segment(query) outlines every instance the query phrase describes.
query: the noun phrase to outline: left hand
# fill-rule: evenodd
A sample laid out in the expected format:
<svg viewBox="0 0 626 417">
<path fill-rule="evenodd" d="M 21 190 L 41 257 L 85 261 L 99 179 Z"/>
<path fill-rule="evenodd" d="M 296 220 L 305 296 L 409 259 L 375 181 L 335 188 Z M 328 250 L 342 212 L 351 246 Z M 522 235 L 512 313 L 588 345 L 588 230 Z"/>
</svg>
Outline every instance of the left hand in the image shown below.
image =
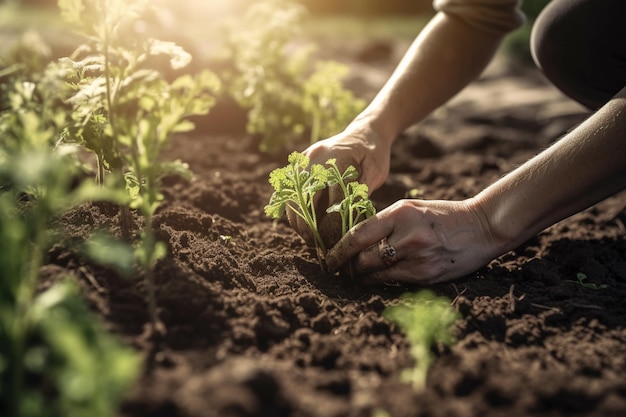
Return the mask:
<svg viewBox="0 0 626 417">
<path fill-rule="evenodd" d="M 492 234 L 480 207 L 471 200 L 455 201 L 400 200 L 371 218 L 358 224 L 345 235 L 327 254 L 326 259 L 329 270 L 336 271 L 352 262 L 352 271 L 367 283 L 383 283 L 389 281 L 400 281 L 427 284 L 455 279 L 477 270 L 499 254 L 497 248 L 501 247 Z M 393 247 L 390 254 L 396 253 L 385 262 L 385 244 L 380 241 L 386 238 L 387 244 Z"/>
</svg>

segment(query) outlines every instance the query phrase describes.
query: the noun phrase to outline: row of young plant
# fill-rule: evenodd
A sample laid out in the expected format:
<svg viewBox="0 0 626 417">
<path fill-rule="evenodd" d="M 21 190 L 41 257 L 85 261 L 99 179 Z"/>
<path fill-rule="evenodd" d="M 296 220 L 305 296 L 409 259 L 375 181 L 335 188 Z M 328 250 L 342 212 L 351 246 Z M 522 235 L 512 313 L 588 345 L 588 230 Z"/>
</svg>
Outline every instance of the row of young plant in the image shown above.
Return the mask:
<svg viewBox="0 0 626 417">
<path fill-rule="evenodd" d="M 179 162 L 163 162 L 159 156 L 172 133 L 191 129 L 185 118 L 190 115 L 205 114 L 213 103 L 220 82 L 210 73 L 181 77 L 170 83 L 159 72 L 144 65 L 151 56 L 166 54 L 175 68 L 187 63 L 190 57 L 176 45 L 152 39 L 127 43 L 119 29 L 139 16 L 148 2 L 60 0 L 59 7 L 64 20 L 85 37 L 85 41 L 72 56 L 48 63 L 41 56 L 46 46 L 30 34 L 29 44 L 21 44 L 5 55 L 2 69 L 0 129 L 0 198 L 2 251 L 0 266 L 3 278 L 0 284 L 0 341 L 0 406 L 10 417 L 58 415 L 112 416 L 126 388 L 139 373 L 138 356 L 112 337 L 90 314 L 71 279 L 58 283 L 43 291 L 38 291 L 40 268 L 51 245 L 64 239 L 54 222 L 64 211 L 81 203 L 102 200 L 120 205 L 121 238 L 89 239 L 79 249 L 104 262 L 113 261 L 119 269 L 143 274 L 150 294 L 148 298 L 153 328 L 158 328 L 151 275 L 153 265 L 164 254 L 165 244 L 155 241 L 150 222 L 160 200 L 160 179 L 169 172 L 186 173 L 186 166 Z M 80 163 L 79 153 L 86 149 L 95 154 L 95 179 L 86 177 L 91 168 Z M 130 209 L 135 209 L 144 217 L 145 225 L 133 240 Z"/>
<path fill-rule="evenodd" d="M 166 254 L 166 244 L 155 239 L 151 221 L 162 199 L 161 182 L 165 174 L 192 175 L 183 161 L 166 161 L 161 158 L 173 134 L 191 131 L 194 127 L 189 117 L 206 115 L 222 94 L 231 94 L 248 112 L 248 132 L 262 136 L 261 151 L 287 146 L 291 140 L 308 131 L 312 141 L 339 131 L 363 105 L 339 81 L 346 69 L 333 62 L 321 63 L 311 73 L 307 69 L 308 53 L 289 55 L 285 50 L 303 11 L 293 3 L 276 0 L 256 4 L 244 17 L 244 26 L 230 27 L 228 45 L 232 69 L 219 75 L 209 71 L 180 75 L 170 81 L 153 64 L 155 57 L 166 57 L 172 69 L 179 71 L 189 64 L 191 56 L 175 43 L 141 37 L 129 30 L 150 6 L 149 0 L 58 0 L 62 19 L 86 39 L 71 56 L 50 62 L 45 59 L 46 45 L 33 35 L 4 55 L 0 71 L 0 238 L 4 247 L 0 252 L 0 345 L 0 406 L 10 417 L 72 415 L 111 416 L 126 387 L 136 378 L 140 366 L 137 356 L 107 333 L 89 313 L 71 279 L 39 291 L 39 272 L 50 246 L 64 239 L 54 222 L 66 210 L 84 202 L 105 201 L 119 205 L 119 233 L 94 236 L 77 248 L 95 260 L 129 275 L 144 277 L 152 329 L 156 337 L 164 331 L 157 314 L 152 273 L 156 262 Z M 321 184 L 342 186 L 347 199 L 328 210 L 342 213 L 343 232 L 374 212 L 365 187 L 350 181 L 357 176 L 353 168 L 342 174 L 330 160 L 330 168 L 314 180 Z M 95 164 L 83 163 L 80 157 L 85 149 L 94 156 Z M 130 218 L 133 210 L 144 219 L 138 231 Z M 303 160 L 290 160 L 292 169 L 304 169 Z M 278 216 L 288 199 L 273 202 Z M 274 185 L 284 182 L 275 174 Z"/>
<path fill-rule="evenodd" d="M 85 40 L 72 55 L 50 62 L 48 46 L 32 31 L 0 58 L 0 258 L 0 407 L 9 417 L 59 415 L 112 416 L 123 392 L 137 375 L 140 366 L 138 357 L 104 330 L 88 310 L 72 280 L 61 281 L 42 292 L 39 287 L 39 274 L 49 248 L 64 237 L 54 223 L 65 210 L 86 202 L 105 201 L 119 205 L 119 233 L 95 236 L 76 249 L 124 274 L 144 276 L 153 334 L 164 332 L 157 315 L 152 270 L 157 261 L 165 255 L 166 244 L 155 239 L 151 222 L 161 200 L 161 179 L 173 173 L 189 178 L 192 174 L 182 161 L 164 161 L 161 157 L 173 134 L 193 130 L 189 117 L 206 115 L 222 93 L 231 94 L 249 113 L 248 131 L 262 136 L 261 150 L 273 150 L 309 130 L 312 140 L 331 133 L 361 105 L 339 82 L 346 69 L 333 63 L 322 64 L 311 73 L 306 71 L 306 56 L 290 57 L 284 49 L 303 13 L 296 4 L 277 0 L 258 4 L 244 17 L 243 26 L 229 27 L 227 48 L 233 67 L 219 76 L 209 70 L 190 75 L 181 70 L 191 62 L 191 55 L 174 43 L 137 35 L 131 28 L 151 6 L 148 0 L 59 0 L 59 9 L 64 21 Z M 170 81 L 152 63 L 166 56 L 172 69 L 183 74 Z M 137 231 L 131 220 L 131 210 L 143 217 L 143 227 Z M 95 164 L 81 162 L 84 149 L 94 156 Z M 256 31 L 246 36 L 241 27 Z M 269 20 L 258 20 L 261 12 Z"/>
</svg>

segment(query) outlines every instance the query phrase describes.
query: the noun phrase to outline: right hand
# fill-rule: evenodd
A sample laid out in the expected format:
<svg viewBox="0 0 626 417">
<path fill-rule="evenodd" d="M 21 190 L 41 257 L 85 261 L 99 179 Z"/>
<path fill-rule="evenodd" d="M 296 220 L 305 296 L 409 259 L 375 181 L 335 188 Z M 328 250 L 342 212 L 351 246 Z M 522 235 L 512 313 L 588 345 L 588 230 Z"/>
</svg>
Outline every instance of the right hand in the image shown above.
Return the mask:
<svg viewBox="0 0 626 417">
<path fill-rule="evenodd" d="M 359 276 L 362 283 L 379 284 L 391 281 L 401 281 L 420 284 L 430 284 L 459 278 L 477 270 L 502 253 L 507 246 L 507 242 L 496 236 L 491 228 L 480 202 L 475 197 L 462 201 L 449 201 L 406 199 L 400 200 L 352 228 L 327 254 L 326 261 L 330 272 L 338 271 L 349 265 L 352 272 Z M 386 263 L 382 248 L 386 244 L 394 248 L 390 263 Z"/>
<path fill-rule="evenodd" d="M 310 158 L 311 164 L 324 164 L 331 158 L 335 158 L 339 169 L 342 173 L 348 166 L 353 165 L 359 173 L 358 181 L 367 185 L 370 194 L 382 185 L 388 176 L 390 164 L 390 143 L 380 139 L 378 134 L 369 129 L 359 128 L 349 128 L 339 134 L 313 144 L 302 152 Z M 319 193 L 315 201 L 318 220 L 322 225 L 325 218 L 330 219 L 326 213 L 326 208 L 343 198 L 339 192 L 339 187 L 333 187 L 329 190 Z M 308 227 L 305 222 L 288 209 L 287 214 L 289 222 L 296 231 L 309 245 L 313 247 L 313 239 Z M 328 249 L 334 245 L 340 236 L 324 236 L 324 227 L 320 226 L 322 237 L 326 242 Z"/>
</svg>

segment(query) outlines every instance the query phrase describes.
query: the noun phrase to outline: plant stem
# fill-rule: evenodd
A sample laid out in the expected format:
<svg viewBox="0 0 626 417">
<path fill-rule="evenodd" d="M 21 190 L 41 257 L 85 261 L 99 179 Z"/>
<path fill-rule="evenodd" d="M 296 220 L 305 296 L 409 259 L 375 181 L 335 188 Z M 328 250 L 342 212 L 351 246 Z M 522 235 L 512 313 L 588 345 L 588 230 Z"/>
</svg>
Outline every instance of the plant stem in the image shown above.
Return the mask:
<svg viewBox="0 0 626 417">
<path fill-rule="evenodd" d="M 159 332 L 161 326 L 159 326 L 160 322 L 158 316 L 156 298 L 156 289 L 153 266 L 146 262 L 147 265 L 144 265 L 144 273 L 147 291 L 148 307 L 152 328 L 155 333 Z M 148 248 L 146 248 L 146 256 L 149 260 L 153 255 L 155 251 L 155 243 L 154 236 L 151 229 L 151 220 L 149 225 L 146 226 L 144 238 L 148 243 Z M 146 223 L 148 223 L 148 219 L 146 219 Z"/>
<path fill-rule="evenodd" d="M 103 42 L 104 64 L 104 71 L 106 90 L 107 115 L 114 139 L 118 138 L 119 133 L 116 119 L 115 108 L 112 91 L 112 81 L 110 66 L 110 28 L 106 27 L 104 34 Z M 120 226 L 122 239 L 128 242 L 131 240 L 131 217 L 130 208 L 125 205 L 120 205 Z M 123 179 L 123 168 L 120 168 L 121 172 Z"/>
<path fill-rule="evenodd" d="M 35 216 L 35 241 L 32 248 L 32 254 L 30 263 L 27 267 L 25 279 L 21 283 L 16 296 L 16 300 L 14 326 L 12 331 L 14 335 L 15 347 L 13 351 L 12 372 L 12 394 L 9 401 L 9 417 L 19 417 L 20 413 L 20 404 L 22 399 L 24 376 L 24 360 L 26 341 L 30 327 L 33 300 L 36 289 L 39 276 L 39 271 L 44 259 L 43 249 L 47 238 L 46 233 L 47 228 L 45 220 L 42 219 L 43 214 L 39 213 Z"/>
<path fill-rule="evenodd" d="M 353 217 L 350 203 L 348 206 L 348 213 L 345 214 L 345 210 L 341 210 L 340 212 L 342 219 L 342 236 L 346 234 L 353 224 Z M 349 198 L 349 192 L 342 176 L 338 168 L 335 164 L 332 164 L 330 168 L 334 173 L 340 186 L 342 190 L 344 199 Z M 346 222 L 346 214 L 349 216 Z"/>
<path fill-rule="evenodd" d="M 317 223 L 317 217 L 315 211 L 313 195 L 310 199 L 310 204 L 308 204 L 305 197 L 302 192 L 303 185 L 300 181 L 300 177 L 295 167 L 294 166 L 292 172 L 295 184 L 298 198 L 298 205 L 302 208 L 302 212 L 304 219 L 310 227 L 317 247 L 325 254 L 326 248 L 324 243 L 319 233 Z M 318 252 L 318 259 L 320 254 Z"/>
<path fill-rule="evenodd" d="M 98 152 L 96 159 L 97 164 L 96 179 L 96 183 L 99 187 L 104 185 L 104 157 L 99 153 Z"/>
</svg>

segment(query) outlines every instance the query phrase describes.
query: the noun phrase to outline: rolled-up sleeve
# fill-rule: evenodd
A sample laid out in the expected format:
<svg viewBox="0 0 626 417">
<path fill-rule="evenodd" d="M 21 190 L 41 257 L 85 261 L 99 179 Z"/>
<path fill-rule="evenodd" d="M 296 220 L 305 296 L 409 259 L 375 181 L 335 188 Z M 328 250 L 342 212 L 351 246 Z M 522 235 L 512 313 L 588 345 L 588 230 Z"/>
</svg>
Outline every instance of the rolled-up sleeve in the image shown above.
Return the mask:
<svg viewBox="0 0 626 417">
<path fill-rule="evenodd" d="M 495 34 L 505 34 L 517 28 L 523 24 L 525 20 L 524 15 L 520 9 L 520 0 L 434 0 L 433 5 L 434 9 L 449 15 L 454 16 L 462 20 L 471 26 L 484 31 Z"/>
</svg>

